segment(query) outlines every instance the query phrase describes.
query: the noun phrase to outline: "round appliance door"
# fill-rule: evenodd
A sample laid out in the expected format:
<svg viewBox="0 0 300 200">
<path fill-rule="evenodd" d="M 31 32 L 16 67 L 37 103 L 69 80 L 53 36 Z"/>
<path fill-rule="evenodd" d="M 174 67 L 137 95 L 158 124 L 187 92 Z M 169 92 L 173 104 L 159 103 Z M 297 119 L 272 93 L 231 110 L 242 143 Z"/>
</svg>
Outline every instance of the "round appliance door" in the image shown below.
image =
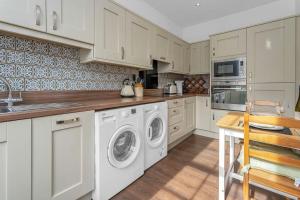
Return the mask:
<svg viewBox="0 0 300 200">
<path fill-rule="evenodd" d="M 163 117 L 158 111 L 150 116 L 147 122 L 146 129 L 146 140 L 148 144 L 149 145 L 154 148 L 155 148 L 161 145 L 163 142 L 166 136 L 167 132 L 166 125 L 166 121 Z"/>
<path fill-rule="evenodd" d="M 134 162 L 140 150 L 141 144 L 140 137 L 137 130 L 132 127 L 133 126 L 127 125 L 118 129 L 115 134 L 114 134 L 110 140 L 108 148 L 108 159 L 111 165 L 112 165 L 117 168 L 124 168 L 128 166 Z"/>
</svg>

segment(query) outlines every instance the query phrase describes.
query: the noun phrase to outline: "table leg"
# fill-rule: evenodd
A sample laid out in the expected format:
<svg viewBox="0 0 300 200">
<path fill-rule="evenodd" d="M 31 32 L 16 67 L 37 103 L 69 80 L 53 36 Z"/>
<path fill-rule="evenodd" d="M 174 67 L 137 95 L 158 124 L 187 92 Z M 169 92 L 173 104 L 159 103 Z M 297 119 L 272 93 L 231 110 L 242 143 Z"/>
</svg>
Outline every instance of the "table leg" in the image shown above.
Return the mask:
<svg viewBox="0 0 300 200">
<path fill-rule="evenodd" d="M 225 130 L 223 129 L 219 129 L 219 200 L 225 200 L 225 187 L 226 189 L 225 180 Z"/>
<path fill-rule="evenodd" d="M 235 154 L 235 138 L 232 136 L 231 135 L 229 140 L 230 148 L 230 153 L 229 162 L 229 166 L 232 166 L 231 170 L 229 171 L 234 172 L 234 168 Z M 230 177 L 229 178 L 229 184 L 227 185 L 231 186 L 232 182 L 232 178 Z M 230 176 L 230 174 L 228 175 Z"/>
</svg>

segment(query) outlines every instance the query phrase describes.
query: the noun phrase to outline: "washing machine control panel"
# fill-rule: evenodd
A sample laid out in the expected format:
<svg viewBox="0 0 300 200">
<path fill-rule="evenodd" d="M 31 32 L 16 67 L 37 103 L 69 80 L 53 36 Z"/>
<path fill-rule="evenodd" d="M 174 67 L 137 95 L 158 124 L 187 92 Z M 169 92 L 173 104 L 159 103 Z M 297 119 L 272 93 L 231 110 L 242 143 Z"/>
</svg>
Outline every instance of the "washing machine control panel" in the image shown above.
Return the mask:
<svg viewBox="0 0 300 200">
<path fill-rule="evenodd" d="M 136 111 L 135 107 L 134 109 L 126 110 L 121 112 L 121 116 L 127 118 L 125 117 L 130 117 L 131 115 L 135 115 L 137 111 Z"/>
</svg>

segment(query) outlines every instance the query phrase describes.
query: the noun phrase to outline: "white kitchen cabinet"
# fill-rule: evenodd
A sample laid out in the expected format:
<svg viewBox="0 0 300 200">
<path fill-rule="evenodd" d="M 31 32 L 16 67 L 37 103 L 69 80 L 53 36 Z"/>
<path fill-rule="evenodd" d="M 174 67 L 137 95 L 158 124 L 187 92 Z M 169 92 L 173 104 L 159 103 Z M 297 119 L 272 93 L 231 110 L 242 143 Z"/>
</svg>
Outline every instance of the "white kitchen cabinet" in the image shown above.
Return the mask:
<svg viewBox="0 0 300 200">
<path fill-rule="evenodd" d="M 186 74 L 190 74 L 191 66 L 190 61 L 191 61 L 190 57 L 191 59 L 191 48 L 189 44 L 186 44 L 184 47 L 184 53 L 183 68 L 183 73 Z"/>
<path fill-rule="evenodd" d="M 185 120 L 184 118 L 185 124 L 185 132 L 188 133 L 192 131 L 196 128 L 196 97 L 188 97 L 190 98 L 185 98 Z"/>
<path fill-rule="evenodd" d="M 16 121 L 4 123 L 0 123 L 0 199 L 3 200 L 31 200 L 31 120 L 19 120 L 21 121 Z"/>
<path fill-rule="evenodd" d="M 196 106 L 196 128 L 199 129 L 203 130 L 210 131 L 211 112 L 211 106 L 210 97 L 203 97 L 199 96 L 197 97 Z"/>
<path fill-rule="evenodd" d="M 170 44 L 171 58 L 172 59 L 171 66 L 171 71 L 176 72 L 182 73 L 183 71 L 183 60 L 184 56 L 183 45 L 182 41 L 174 37 Z"/>
<path fill-rule="evenodd" d="M 95 0 L 95 40 L 94 53 L 96 58 L 105 60 L 110 61 L 124 62 L 125 56 L 125 13 L 126 13 L 125 9 L 108 0 Z"/>
<path fill-rule="evenodd" d="M 94 112 L 90 111 L 86 112 L 68 114 L 32 119 L 32 156 L 33 162 L 32 175 L 32 200 L 63 200 L 68 199 L 72 200 L 77 199 L 83 196 L 94 189 L 94 156 Z"/>
<path fill-rule="evenodd" d="M 153 50 L 154 48 L 153 54 L 153 58 L 159 61 L 164 62 L 170 63 L 171 62 L 170 59 L 170 37 L 171 35 L 167 32 L 158 27 L 155 27 L 155 29 L 153 37 Z"/>
<path fill-rule="evenodd" d="M 142 68 L 151 68 L 152 62 L 151 44 L 152 40 L 152 35 L 154 31 L 154 27 L 150 23 L 143 19 L 135 15 L 128 11 L 126 13 L 126 29 L 125 33 L 126 37 L 126 43 L 125 58 L 127 63 L 135 64 L 140 66 Z"/>
<path fill-rule="evenodd" d="M 212 109 L 211 112 L 211 114 L 210 131 L 215 133 L 219 133 L 219 127 L 217 126 L 217 122 L 223 117 L 227 114 L 228 114 L 229 111 L 223 110 L 216 110 Z"/>
<path fill-rule="evenodd" d="M 300 56 L 296 56 L 296 99 L 298 98 L 300 94 L 299 95 L 300 78 Z M 296 20 L 296 55 L 300 55 L 300 17 L 297 17 Z"/>
<path fill-rule="evenodd" d="M 76 40 L 92 44 L 94 43 L 94 0 L 46 0 L 47 8 L 47 32 L 56 35 Z"/>
<path fill-rule="evenodd" d="M 0 0 L 0 22 L 2 22 L 27 28 L 40 31 L 46 32 L 46 0 Z"/>
<path fill-rule="evenodd" d="M 204 42 L 195 43 L 191 45 L 191 54 L 190 61 L 191 65 L 190 70 L 190 74 L 209 74 L 210 72 L 210 42 L 208 41 L 202 41 Z"/>
<path fill-rule="evenodd" d="M 235 57 L 241 55 L 245 55 L 246 53 L 246 29 L 242 29 L 234 31 L 211 36 L 210 40 L 211 44 L 211 58 L 214 59 L 225 57 Z"/>
<path fill-rule="evenodd" d="M 247 29 L 247 59 L 248 83 L 260 83 L 291 82 L 295 82 L 295 18 L 291 18 L 282 20 L 260 25 L 252 27 Z"/>
<path fill-rule="evenodd" d="M 285 116 L 294 117 L 295 99 L 295 83 L 270 83 L 266 84 L 248 84 L 247 98 L 249 101 L 258 100 L 267 100 L 280 102 L 284 108 L 284 111 L 283 115 Z M 262 108 L 264 111 L 268 108 Z M 274 112 L 274 109 L 270 110 Z"/>
</svg>

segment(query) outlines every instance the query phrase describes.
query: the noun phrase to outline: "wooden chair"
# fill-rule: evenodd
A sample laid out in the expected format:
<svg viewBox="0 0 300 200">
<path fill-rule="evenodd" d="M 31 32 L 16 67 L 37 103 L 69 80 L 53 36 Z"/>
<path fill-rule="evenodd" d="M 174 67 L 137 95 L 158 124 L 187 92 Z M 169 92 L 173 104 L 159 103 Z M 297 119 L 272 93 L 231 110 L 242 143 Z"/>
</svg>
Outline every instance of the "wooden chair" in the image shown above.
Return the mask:
<svg viewBox="0 0 300 200">
<path fill-rule="evenodd" d="M 292 118 L 268 116 L 254 116 L 249 114 L 251 107 L 248 103 L 247 110 L 244 115 L 244 161 L 243 165 L 247 167 L 250 163 L 250 157 L 254 157 L 259 159 L 286 166 L 295 167 L 300 169 L 300 160 L 293 157 L 278 154 L 267 151 L 260 150 L 254 149 L 249 149 L 249 145 L 250 141 L 254 141 L 262 143 L 267 144 L 294 149 L 300 149 L 300 137 L 298 136 L 288 135 L 282 134 L 272 131 L 267 131 L 256 129 L 250 129 L 249 124 L 250 122 L 273 125 L 278 126 L 283 126 L 283 127 L 300 129 L 300 121 Z M 289 178 L 270 173 L 262 170 L 255 169 L 250 167 L 250 169 L 244 173 L 243 188 L 243 200 L 249 200 L 249 181 L 254 182 L 272 189 L 286 193 L 296 197 L 300 200 L 300 188 L 296 187 L 293 180 Z M 275 104 L 269 105 L 275 107 L 281 105 Z M 263 103 L 262 101 L 259 103 Z"/>
</svg>

